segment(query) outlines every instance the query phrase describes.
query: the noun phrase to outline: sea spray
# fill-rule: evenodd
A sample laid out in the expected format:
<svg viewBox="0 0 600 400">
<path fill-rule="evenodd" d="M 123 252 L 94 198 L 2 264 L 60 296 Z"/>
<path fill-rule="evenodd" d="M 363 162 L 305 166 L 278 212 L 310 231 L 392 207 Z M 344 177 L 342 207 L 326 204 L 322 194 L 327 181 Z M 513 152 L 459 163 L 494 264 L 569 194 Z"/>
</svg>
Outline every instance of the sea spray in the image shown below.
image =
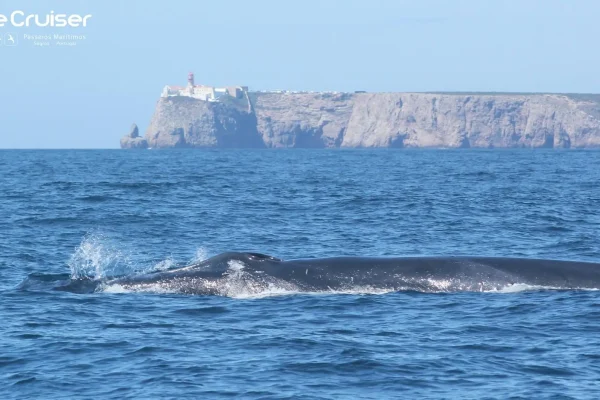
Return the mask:
<svg viewBox="0 0 600 400">
<path fill-rule="evenodd" d="M 95 233 L 86 235 L 69 260 L 68 265 L 71 271 L 71 277 L 74 279 L 89 278 L 96 279 L 101 279 L 113 276 L 125 275 L 135 271 L 130 255 L 117 248 L 111 240 L 102 234 Z"/>
<path fill-rule="evenodd" d="M 209 258 L 210 254 L 206 248 L 202 246 L 201 246 L 197 248 L 195 253 L 189 263 L 192 264 L 199 263 Z"/>
<path fill-rule="evenodd" d="M 169 270 L 176 267 L 180 264 L 174 256 L 170 255 L 163 259 L 143 260 L 130 249 L 123 249 L 118 245 L 116 240 L 102 233 L 94 232 L 85 236 L 68 261 L 72 279 L 78 279 L 87 278 L 101 280 L 115 277 Z M 207 249 L 201 246 L 197 248 L 192 258 L 183 264 L 193 264 L 201 262 L 208 258 L 209 254 Z"/>
<path fill-rule="evenodd" d="M 171 269 L 177 266 L 176 260 L 171 256 L 167 257 L 167 258 L 156 263 L 152 269 L 156 271 L 163 271 Z"/>
</svg>

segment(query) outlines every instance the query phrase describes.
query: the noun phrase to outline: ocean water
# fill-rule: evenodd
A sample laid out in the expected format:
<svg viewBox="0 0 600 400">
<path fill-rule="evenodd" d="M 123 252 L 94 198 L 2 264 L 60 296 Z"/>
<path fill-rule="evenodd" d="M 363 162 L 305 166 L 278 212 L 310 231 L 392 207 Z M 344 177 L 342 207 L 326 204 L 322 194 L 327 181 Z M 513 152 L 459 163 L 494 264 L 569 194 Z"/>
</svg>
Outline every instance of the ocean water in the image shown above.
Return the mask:
<svg viewBox="0 0 600 400">
<path fill-rule="evenodd" d="M 53 291 L 47 283 L 64 276 L 104 278 L 172 268 L 228 251 L 255 251 L 285 259 L 338 256 L 477 255 L 600 261 L 600 151 L 462 150 L 280 150 L 68 151 L 0 151 L 0 399 L 34 398 L 260 398 L 265 399 L 500 398 L 600 398 L 600 291 L 559 290 L 522 286 L 484 292 L 384 292 L 363 287 L 342 292 L 298 293 L 273 288 L 255 293 L 233 285 L 227 296 L 191 296 L 150 289 L 144 291 L 102 290 L 90 295 Z"/>
</svg>

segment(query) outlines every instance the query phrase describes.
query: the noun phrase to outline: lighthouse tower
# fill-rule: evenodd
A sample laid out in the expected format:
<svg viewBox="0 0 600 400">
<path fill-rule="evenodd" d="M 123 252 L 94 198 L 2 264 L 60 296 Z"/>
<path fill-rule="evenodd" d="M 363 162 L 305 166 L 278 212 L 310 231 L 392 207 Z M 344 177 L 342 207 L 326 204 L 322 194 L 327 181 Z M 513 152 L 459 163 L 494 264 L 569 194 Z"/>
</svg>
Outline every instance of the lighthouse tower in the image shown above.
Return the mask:
<svg viewBox="0 0 600 400">
<path fill-rule="evenodd" d="M 190 72 L 188 75 L 188 88 L 190 95 L 193 95 L 194 93 L 194 87 L 195 85 L 194 80 L 194 76 L 193 72 Z"/>
</svg>

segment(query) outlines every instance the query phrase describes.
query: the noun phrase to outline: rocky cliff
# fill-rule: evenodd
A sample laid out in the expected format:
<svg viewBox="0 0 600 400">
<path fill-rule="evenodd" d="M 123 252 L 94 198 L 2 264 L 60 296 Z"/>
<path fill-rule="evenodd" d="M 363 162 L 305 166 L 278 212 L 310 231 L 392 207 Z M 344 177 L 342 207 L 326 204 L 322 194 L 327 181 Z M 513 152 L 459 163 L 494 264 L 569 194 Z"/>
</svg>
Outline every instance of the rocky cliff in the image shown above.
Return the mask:
<svg viewBox="0 0 600 400">
<path fill-rule="evenodd" d="M 121 139 L 120 144 L 122 148 L 147 148 L 148 146 L 146 139 L 139 137 L 139 130 L 136 124 L 133 124 L 130 129 L 129 133 Z"/>
<path fill-rule="evenodd" d="M 155 148 L 176 147 L 264 147 L 264 144 L 257 130 L 256 114 L 247 108 L 247 102 L 232 98 L 225 102 L 210 102 L 198 100 L 187 97 L 171 97 L 169 98 L 162 98 L 158 101 L 155 111 L 145 135 L 149 147 Z"/>
<path fill-rule="evenodd" d="M 512 94 L 342 93 L 251 93 L 248 99 L 232 99 L 225 102 L 206 102 L 183 97 L 162 98 L 158 101 L 154 115 L 145 135 L 148 147 L 301 147 L 319 148 L 330 147 L 474 147 L 483 148 L 536 147 L 577 148 L 600 147 L 600 95 Z M 121 143 L 122 147 L 135 147 L 126 136 Z"/>
</svg>

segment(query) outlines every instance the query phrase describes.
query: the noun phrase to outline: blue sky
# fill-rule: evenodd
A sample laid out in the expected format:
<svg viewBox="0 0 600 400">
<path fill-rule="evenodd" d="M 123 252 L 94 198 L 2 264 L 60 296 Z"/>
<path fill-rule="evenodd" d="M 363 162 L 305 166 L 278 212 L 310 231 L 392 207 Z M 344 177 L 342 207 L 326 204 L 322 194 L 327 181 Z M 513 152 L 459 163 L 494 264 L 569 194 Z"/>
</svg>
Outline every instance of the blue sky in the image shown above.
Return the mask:
<svg viewBox="0 0 600 400">
<path fill-rule="evenodd" d="M 133 121 L 144 132 L 164 84 L 185 84 L 188 71 L 195 72 L 197 83 L 220 85 L 248 85 L 250 89 L 406 91 L 492 91 L 600 93 L 600 22 L 600 0 L 306 0 L 299 1 L 267 0 L 172 0 L 168 1 L 130 0 L 0 0 L 0 15 L 21 9 L 28 14 L 64 13 L 93 15 L 87 28 L 27 28 L 1 27 L 0 33 L 33 34 L 69 33 L 87 36 L 77 46 L 37 48 L 21 37 L 17 47 L 0 46 L 2 96 L 0 102 L 0 148 L 115 148 Z"/>
</svg>

